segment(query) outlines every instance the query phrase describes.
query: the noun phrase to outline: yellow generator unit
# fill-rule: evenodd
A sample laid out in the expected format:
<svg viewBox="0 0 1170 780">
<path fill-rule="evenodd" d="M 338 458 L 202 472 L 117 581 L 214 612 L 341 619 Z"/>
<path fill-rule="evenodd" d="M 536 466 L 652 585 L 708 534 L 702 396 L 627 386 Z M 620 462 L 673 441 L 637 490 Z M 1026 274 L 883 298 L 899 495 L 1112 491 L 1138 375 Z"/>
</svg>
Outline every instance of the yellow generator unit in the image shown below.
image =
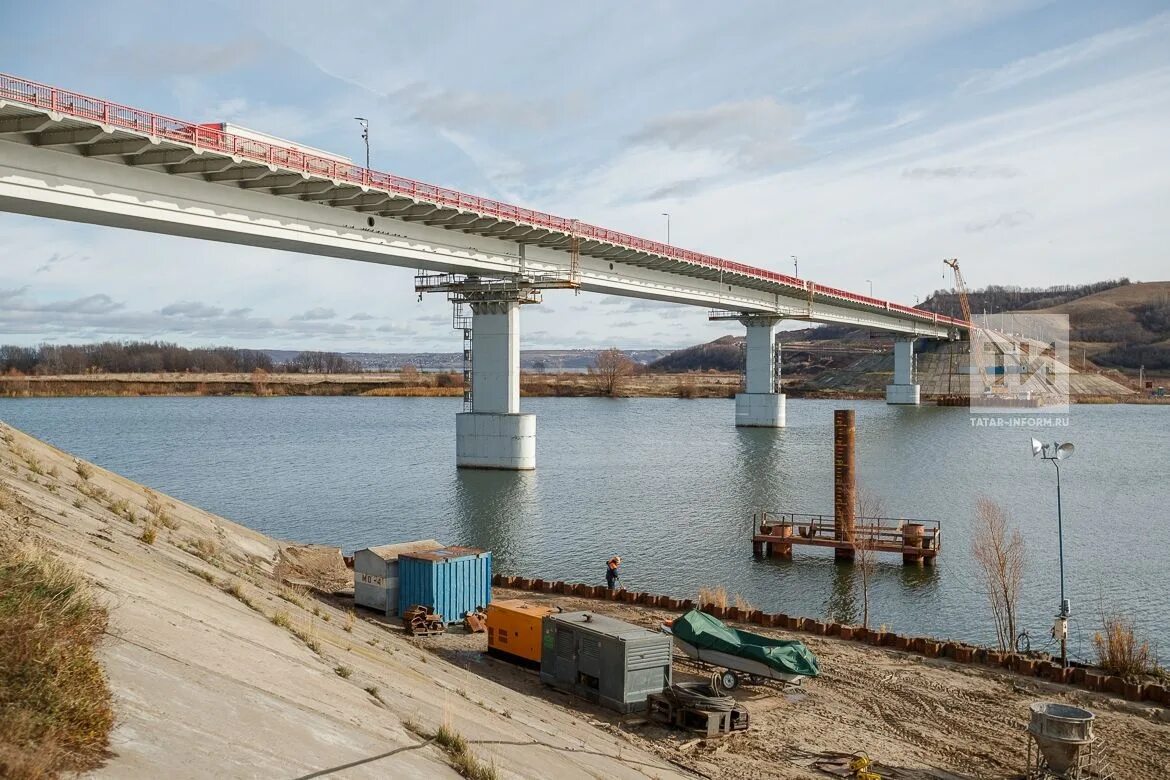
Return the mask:
<svg viewBox="0 0 1170 780">
<path fill-rule="evenodd" d="M 556 610 L 552 607 L 534 604 L 519 600 L 500 600 L 489 603 L 486 614 L 489 654 L 514 662 L 538 668 L 541 660 L 542 618 Z"/>
</svg>

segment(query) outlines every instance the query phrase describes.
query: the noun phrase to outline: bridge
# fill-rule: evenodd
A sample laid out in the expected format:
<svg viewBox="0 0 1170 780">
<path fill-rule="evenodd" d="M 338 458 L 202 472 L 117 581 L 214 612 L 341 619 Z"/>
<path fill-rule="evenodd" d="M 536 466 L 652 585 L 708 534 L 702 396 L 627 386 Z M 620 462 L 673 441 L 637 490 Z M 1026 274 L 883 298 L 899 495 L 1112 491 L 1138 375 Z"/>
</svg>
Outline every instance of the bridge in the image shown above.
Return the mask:
<svg viewBox="0 0 1170 780">
<path fill-rule="evenodd" d="M 0 73 L 0 211 L 419 269 L 415 289 L 447 295 L 455 306 L 454 325 L 465 332 L 465 411 L 457 416 L 456 460 L 459 466 L 516 469 L 535 468 L 535 416 L 519 412 L 519 312 L 522 305 L 539 303 L 545 290 L 572 289 L 705 307 L 713 319 L 736 319 L 746 327 L 746 387 L 736 400 L 737 426 L 784 427 L 786 399 L 780 391 L 777 325 L 784 319 L 841 324 L 896 333 L 894 382 L 887 390 L 888 403 L 918 404 L 919 393 L 912 374 L 915 338 L 956 339 L 969 330 L 968 322 L 588 224 L 360 167 L 347 158 L 227 124 L 184 121 Z"/>
</svg>

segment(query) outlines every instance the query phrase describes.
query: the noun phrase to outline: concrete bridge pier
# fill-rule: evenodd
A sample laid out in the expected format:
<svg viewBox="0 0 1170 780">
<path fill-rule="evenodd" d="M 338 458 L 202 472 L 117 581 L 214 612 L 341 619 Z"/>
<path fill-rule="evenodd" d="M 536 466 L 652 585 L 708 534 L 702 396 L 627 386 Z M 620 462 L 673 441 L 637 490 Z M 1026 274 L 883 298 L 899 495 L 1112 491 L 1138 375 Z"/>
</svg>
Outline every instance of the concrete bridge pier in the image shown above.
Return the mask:
<svg viewBox="0 0 1170 780">
<path fill-rule="evenodd" d="M 536 419 L 534 414 L 520 412 L 519 300 L 471 302 L 471 410 L 456 415 L 456 467 L 516 470 L 533 470 L 536 465 Z"/>
<path fill-rule="evenodd" d="M 769 315 L 745 315 L 738 318 L 746 328 L 745 369 L 745 392 L 736 395 L 736 427 L 758 427 L 781 428 L 786 426 L 785 396 L 780 392 L 780 348 L 775 339 L 776 330 L 781 317 Z"/>
<path fill-rule="evenodd" d="M 896 405 L 918 405 L 920 398 L 920 386 L 915 383 L 915 374 L 914 337 L 900 337 L 895 340 L 894 347 L 894 382 L 886 387 L 886 398 L 887 404 Z"/>
</svg>

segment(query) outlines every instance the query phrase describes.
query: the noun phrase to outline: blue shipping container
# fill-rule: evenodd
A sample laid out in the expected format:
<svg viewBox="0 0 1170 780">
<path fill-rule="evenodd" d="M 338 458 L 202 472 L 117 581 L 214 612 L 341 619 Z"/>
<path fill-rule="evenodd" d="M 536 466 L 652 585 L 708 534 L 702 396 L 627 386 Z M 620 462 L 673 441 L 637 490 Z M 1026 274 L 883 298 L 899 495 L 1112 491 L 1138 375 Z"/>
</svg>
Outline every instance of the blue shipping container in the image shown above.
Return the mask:
<svg viewBox="0 0 1170 780">
<path fill-rule="evenodd" d="M 403 614 L 412 605 L 424 605 L 439 613 L 448 624 L 461 621 L 467 612 L 485 609 L 491 600 L 491 552 L 462 546 L 401 554 L 398 560 L 399 589 L 398 594 L 399 614 Z"/>
</svg>

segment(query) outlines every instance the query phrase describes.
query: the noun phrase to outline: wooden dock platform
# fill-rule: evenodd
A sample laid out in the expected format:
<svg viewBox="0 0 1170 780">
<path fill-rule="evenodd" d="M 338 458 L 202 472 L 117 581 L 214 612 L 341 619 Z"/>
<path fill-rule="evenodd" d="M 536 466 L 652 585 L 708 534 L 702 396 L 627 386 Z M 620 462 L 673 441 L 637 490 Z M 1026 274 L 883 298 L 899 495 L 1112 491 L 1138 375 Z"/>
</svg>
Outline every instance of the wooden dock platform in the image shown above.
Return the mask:
<svg viewBox="0 0 1170 780">
<path fill-rule="evenodd" d="M 755 555 L 765 557 L 791 558 L 793 545 L 833 548 L 838 559 L 853 560 L 858 545 L 877 552 L 901 554 L 905 565 L 932 565 L 941 547 L 941 530 L 939 522 L 907 519 L 856 517 L 851 538 L 842 538 L 832 515 L 764 512 L 753 516 L 753 551 Z"/>
</svg>

